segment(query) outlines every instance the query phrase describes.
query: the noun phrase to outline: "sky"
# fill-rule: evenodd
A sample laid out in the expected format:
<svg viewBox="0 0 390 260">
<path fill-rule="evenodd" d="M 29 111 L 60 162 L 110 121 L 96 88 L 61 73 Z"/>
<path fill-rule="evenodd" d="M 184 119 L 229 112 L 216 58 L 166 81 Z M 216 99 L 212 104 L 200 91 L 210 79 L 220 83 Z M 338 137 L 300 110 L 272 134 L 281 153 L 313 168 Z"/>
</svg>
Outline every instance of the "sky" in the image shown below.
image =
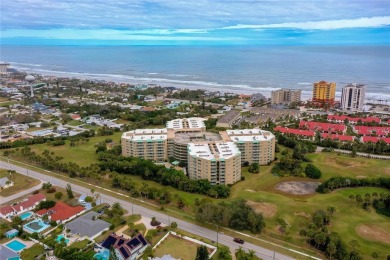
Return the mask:
<svg viewBox="0 0 390 260">
<path fill-rule="evenodd" d="M 384 0 L 185 0 L 22 0 L 0 0 L 0 45 L 7 45 L 390 45 L 390 0 Z"/>
</svg>

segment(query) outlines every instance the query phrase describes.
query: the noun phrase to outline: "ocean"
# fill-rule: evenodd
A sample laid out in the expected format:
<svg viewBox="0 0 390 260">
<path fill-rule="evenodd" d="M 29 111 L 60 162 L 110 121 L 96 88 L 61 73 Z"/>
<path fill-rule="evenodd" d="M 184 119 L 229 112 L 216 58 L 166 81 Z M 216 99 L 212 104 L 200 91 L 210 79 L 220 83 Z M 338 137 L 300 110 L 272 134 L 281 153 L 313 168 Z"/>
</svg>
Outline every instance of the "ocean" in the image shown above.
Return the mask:
<svg viewBox="0 0 390 260">
<path fill-rule="evenodd" d="M 185 88 L 197 88 L 227 92 L 244 93 L 262 93 L 269 97 L 271 91 L 280 88 L 302 89 L 303 99 L 311 98 L 312 83 L 323 80 L 337 83 L 337 91 L 336 98 L 340 96 L 342 87 L 349 83 L 361 83 L 367 86 L 366 100 L 377 99 L 390 100 L 390 46 L 309 46 L 183 46 L 27 46 L 0 46 L 0 60 L 10 63 L 17 70 L 46 75 L 63 76 L 139 84 L 146 84 L 150 83 Z"/>
</svg>

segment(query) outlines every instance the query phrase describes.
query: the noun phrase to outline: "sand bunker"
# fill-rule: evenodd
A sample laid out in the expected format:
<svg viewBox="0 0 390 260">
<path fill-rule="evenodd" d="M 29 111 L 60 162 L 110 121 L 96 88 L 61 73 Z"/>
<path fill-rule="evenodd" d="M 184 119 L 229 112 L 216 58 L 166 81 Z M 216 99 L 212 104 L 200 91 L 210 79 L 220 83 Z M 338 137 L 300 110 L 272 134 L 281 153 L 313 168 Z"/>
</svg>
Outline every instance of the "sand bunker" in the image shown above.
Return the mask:
<svg viewBox="0 0 390 260">
<path fill-rule="evenodd" d="M 274 204 L 263 202 L 261 202 L 247 201 L 247 203 L 251 208 L 252 206 L 253 210 L 257 213 L 262 213 L 265 218 L 269 218 L 273 217 L 276 213 L 277 212 L 277 208 Z"/>
<path fill-rule="evenodd" d="M 356 230 L 359 236 L 366 239 L 370 240 L 383 242 L 389 244 L 390 244 L 390 232 L 389 232 L 385 230 L 380 227 L 373 225 L 361 225 L 356 228 Z"/>
<path fill-rule="evenodd" d="M 320 182 L 315 182 L 295 181 L 289 181 L 285 182 L 282 182 L 276 185 L 276 189 L 286 193 L 297 195 L 304 195 L 311 194 L 315 193 L 316 188 L 320 185 Z"/>
</svg>

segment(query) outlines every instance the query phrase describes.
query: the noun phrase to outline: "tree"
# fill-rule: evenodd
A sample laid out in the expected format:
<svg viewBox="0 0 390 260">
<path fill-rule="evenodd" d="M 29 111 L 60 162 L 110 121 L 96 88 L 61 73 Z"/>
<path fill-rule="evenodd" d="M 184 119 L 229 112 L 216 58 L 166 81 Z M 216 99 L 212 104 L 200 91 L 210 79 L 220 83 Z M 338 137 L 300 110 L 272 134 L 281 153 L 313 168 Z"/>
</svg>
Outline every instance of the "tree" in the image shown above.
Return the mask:
<svg viewBox="0 0 390 260">
<path fill-rule="evenodd" d="M 336 212 L 336 208 L 333 206 L 329 206 L 328 205 L 327 210 L 330 215 L 332 215 Z"/>
<path fill-rule="evenodd" d="M 357 155 L 357 150 L 356 146 L 353 146 L 351 151 L 351 155 L 352 157 L 356 157 Z"/>
<path fill-rule="evenodd" d="M 197 250 L 196 260 L 208 260 L 209 258 L 209 254 L 207 248 L 208 247 L 201 245 L 203 246 L 198 247 Z"/>
<path fill-rule="evenodd" d="M 308 164 L 305 169 L 305 173 L 307 177 L 314 179 L 320 179 L 321 177 L 321 172 L 317 167 L 312 164 Z"/>
<path fill-rule="evenodd" d="M 333 255 L 337 252 L 337 248 L 333 241 L 330 241 L 327 246 L 326 251 L 326 252 L 329 256 L 330 260 L 331 259 Z"/>
<path fill-rule="evenodd" d="M 66 190 L 68 198 L 70 199 L 74 198 L 74 195 L 70 184 L 68 183 L 66 187 Z"/>
<path fill-rule="evenodd" d="M 249 166 L 248 170 L 251 174 L 252 173 L 256 174 L 260 172 L 260 168 L 258 163 L 253 163 Z"/>
<path fill-rule="evenodd" d="M 18 216 L 16 216 L 12 218 L 12 227 L 15 228 L 19 227 L 21 225 L 22 221 L 22 219 Z"/>
<path fill-rule="evenodd" d="M 224 247 L 220 247 L 219 250 L 218 259 L 221 260 L 232 260 L 232 257 L 230 251 L 228 247 L 222 246 Z"/>
<path fill-rule="evenodd" d="M 42 186 L 42 190 L 47 190 L 51 188 L 52 186 L 53 185 L 49 182 L 45 183 L 43 183 Z"/>
<path fill-rule="evenodd" d="M 55 197 L 58 201 L 59 200 L 63 197 L 63 193 L 59 191 L 55 193 Z"/>
<path fill-rule="evenodd" d="M 172 222 L 170 226 L 171 226 L 171 229 L 175 229 L 173 230 L 177 229 L 178 225 L 177 222 Z"/>
</svg>

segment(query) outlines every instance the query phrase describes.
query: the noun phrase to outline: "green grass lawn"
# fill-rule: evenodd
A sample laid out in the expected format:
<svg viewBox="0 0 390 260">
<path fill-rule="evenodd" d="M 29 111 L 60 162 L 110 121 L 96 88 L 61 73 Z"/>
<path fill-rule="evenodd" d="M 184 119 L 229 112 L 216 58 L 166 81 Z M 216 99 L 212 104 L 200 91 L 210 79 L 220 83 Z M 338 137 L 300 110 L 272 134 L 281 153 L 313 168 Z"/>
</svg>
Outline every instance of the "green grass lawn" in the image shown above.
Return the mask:
<svg viewBox="0 0 390 260">
<path fill-rule="evenodd" d="M 163 243 L 158 246 L 155 250 L 154 255 L 158 257 L 162 257 L 162 256 L 170 254 L 173 257 L 179 259 L 195 259 L 198 246 L 198 244 L 193 243 L 189 241 L 170 235 L 163 242 Z"/>
<path fill-rule="evenodd" d="M 74 243 L 69 246 L 69 248 L 73 248 L 82 249 L 86 247 L 90 242 L 88 239 L 85 239 Z"/>
<path fill-rule="evenodd" d="M 328 153 L 322 152 L 308 155 L 307 157 L 312 160 L 318 168 L 322 171 L 323 175 L 322 179 L 327 179 L 331 177 L 341 176 L 346 177 L 353 177 L 357 178 L 370 177 L 390 177 L 390 164 L 388 160 L 370 159 L 365 158 L 361 157 L 351 157 L 351 156 L 334 153 Z"/>
<path fill-rule="evenodd" d="M 21 254 L 21 259 L 26 260 L 33 260 L 38 256 L 45 252 L 44 248 L 42 245 L 36 244 L 31 247 L 22 251 Z"/>
<path fill-rule="evenodd" d="M 63 162 L 73 162 L 81 166 L 88 166 L 98 162 L 96 153 L 95 152 L 96 148 L 95 145 L 101 142 L 103 142 L 107 139 L 111 139 L 117 143 L 120 143 L 121 132 L 117 132 L 113 134 L 115 135 L 107 136 L 96 137 L 90 138 L 89 142 L 82 144 L 80 143 L 75 146 L 71 147 L 69 141 L 66 141 L 66 144 L 61 146 L 49 146 L 46 144 L 41 144 L 30 146 L 32 150 L 40 154 L 45 150 L 49 150 L 50 152 L 54 152 L 58 156 L 64 157 Z"/>
<path fill-rule="evenodd" d="M 81 122 L 83 121 L 76 120 L 72 120 L 70 121 L 66 124 L 73 126 L 78 126 L 85 123 Z"/>
<path fill-rule="evenodd" d="M 0 196 L 2 196 L 7 197 L 22 191 L 33 187 L 39 184 L 40 182 L 39 180 L 29 177 L 27 177 L 21 174 L 17 173 L 12 173 L 12 175 L 11 175 L 5 170 L 0 169 L 0 178 L 7 177 L 8 177 L 9 180 L 14 182 L 14 185 L 5 189 L 1 189 L 0 192 Z"/>
<path fill-rule="evenodd" d="M 361 188 L 340 189 L 328 194 L 318 194 L 299 196 L 290 195 L 278 191 L 274 188 L 277 183 L 284 181 L 306 181 L 311 180 L 306 178 L 290 177 L 281 178 L 270 174 L 272 166 L 261 166 L 260 174 L 250 174 L 245 167 L 243 170 L 243 175 L 247 179 L 232 186 L 231 198 L 240 198 L 260 203 L 268 203 L 276 207 L 276 214 L 272 217 L 266 219 L 266 227 L 264 235 L 281 239 L 293 244 L 306 247 L 305 243 L 305 239 L 299 236 L 299 232 L 302 228 L 306 228 L 311 219 L 312 213 L 320 209 L 326 210 L 327 206 L 336 206 L 336 212 L 333 217 L 333 221 L 329 229 L 339 233 L 347 243 L 352 240 L 357 240 L 360 245 L 360 251 L 365 257 L 369 257 L 372 252 L 380 252 L 383 256 L 390 246 L 390 243 L 376 242 L 360 236 L 357 232 L 359 225 L 372 224 L 390 232 L 390 219 L 382 215 L 376 213 L 372 208 L 370 212 L 358 207 L 356 203 L 349 200 L 349 194 L 359 194 L 363 196 L 367 193 L 372 193 L 374 192 L 388 194 L 390 191 L 384 189 L 367 187 Z M 331 153 L 321 153 L 319 154 L 312 154 L 308 156 L 319 169 L 323 172 L 320 181 L 336 176 L 359 177 L 365 176 L 370 177 L 388 176 L 389 161 L 361 158 L 352 158 L 348 156 L 339 155 Z M 289 225 L 288 234 L 283 235 L 276 229 L 275 220 L 279 217 L 284 218 Z"/>
</svg>

